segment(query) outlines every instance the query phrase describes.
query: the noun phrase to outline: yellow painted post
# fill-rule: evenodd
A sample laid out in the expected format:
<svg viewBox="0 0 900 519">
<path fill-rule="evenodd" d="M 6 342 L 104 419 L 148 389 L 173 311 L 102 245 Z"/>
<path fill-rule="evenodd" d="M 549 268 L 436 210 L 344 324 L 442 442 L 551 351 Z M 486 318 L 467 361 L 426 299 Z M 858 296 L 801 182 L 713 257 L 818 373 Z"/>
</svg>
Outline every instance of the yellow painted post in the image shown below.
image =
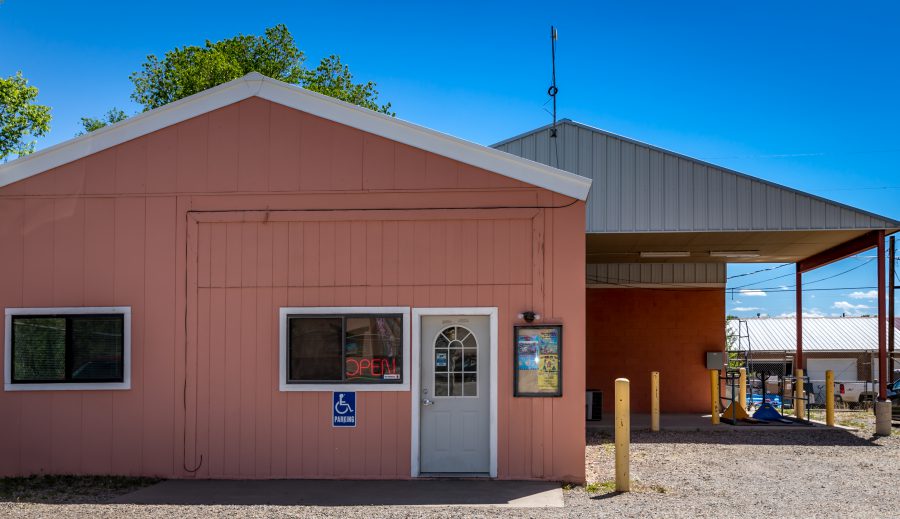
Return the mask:
<svg viewBox="0 0 900 519">
<path fill-rule="evenodd" d="M 797 419 L 801 420 L 805 419 L 805 406 L 803 384 L 803 370 L 800 369 L 795 370 L 794 395 L 794 403 L 795 415 Z"/>
<path fill-rule="evenodd" d="M 719 377 L 719 370 L 714 370 L 709 370 L 710 375 L 711 415 L 711 422 L 714 426 L 720 423 L 720 400 Z"/>
<path fill-rule="evenodd" d="M 659 388 L 659 372 L 655 371 L 651 373 L 651 431 L 656 432 L 660 430 L 660 405 L 659 401 L 660 397 Z"/>
<path fill-rule="evenodd" d="M 630 384 L 627 378 L 618 378 L 615 382 L 615 486 L 616 492 L 630 492 L 630 487 Z"/>
<path fill-rule="evenodd" d="M 747 384 L 746 369 L 744 368 L 739 368 L 739 397 L 740 406 L 746 410 L 747 409 L 746 396 L 746 382 Z"/>
<path fill-rule="evenodd" d="M 833 370 L 827 370 L 825 376 L 826 406 L 826 426 L 834 427 L 835 417 L 834 400 L 835 396 L 834 391 L 834 374 Z"/>
</svg>

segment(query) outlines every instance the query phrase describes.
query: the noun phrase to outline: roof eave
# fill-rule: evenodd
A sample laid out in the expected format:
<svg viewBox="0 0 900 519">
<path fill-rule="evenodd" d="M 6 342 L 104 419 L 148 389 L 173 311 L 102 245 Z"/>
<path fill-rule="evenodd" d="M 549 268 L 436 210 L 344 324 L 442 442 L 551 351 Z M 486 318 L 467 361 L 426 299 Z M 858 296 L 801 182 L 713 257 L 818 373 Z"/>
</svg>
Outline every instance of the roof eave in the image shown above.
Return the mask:
<svg viewBox="0 0 900 519">
<path fill-rule="evenodd" d="M 133 139 L 254 96 L 437 154 L 582 201 L 587 199 L 591 183 L 590 179 L 461 139 L 269 78 L 256 72 L 177 101 L 7 163 L 0 165 L 0 187 L 13 183 Z"/>
</svg>

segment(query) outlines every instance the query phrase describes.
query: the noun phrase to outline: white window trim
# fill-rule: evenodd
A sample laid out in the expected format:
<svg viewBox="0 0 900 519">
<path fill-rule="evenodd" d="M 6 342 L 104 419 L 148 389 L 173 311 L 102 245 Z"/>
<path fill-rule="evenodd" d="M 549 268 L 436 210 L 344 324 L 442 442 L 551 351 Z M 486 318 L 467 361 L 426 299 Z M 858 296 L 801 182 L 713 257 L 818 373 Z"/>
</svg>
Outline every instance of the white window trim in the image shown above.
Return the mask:
<svg viewBox="0 0 900 519">
<path fill-rule="evenodd" d="M 411 340 L 410 319 L 410 307 L 281 307 L 279 313 L 279 390 L 283 392 L 297 391 L 302 392 L 356 391 L 361 392 L 372 391 L 376 392 L 409 391 L 411 374 L 410 349 Z M 346 384 L 330 383 L 287 383 L 287 359 L 288 345 L 287 322 L 288 317 L 292 315 L 352 315 L 355 314 L 402 314 L 403 339 L 402 350 L 402 384 L 375 384 L 353 383 Z"/>
<path fill-rule="evenodd" d="M 421 380 L 422 316 L 489 316 L 490 358 L 489 409 L 490 414 L 489 423 L 489 477 L 498 478 L 498 410 L 499 336 L 498 307 L 476 307 L 466 308 L 452 307 L 450 308 L 413 308 L 412 341 L 417 345 L 412 382 L 411 415 L 410 472 L 412 478 L 421 477 L 420 464 L 420 432 Z"/>
<path fill-rule="evenodd" d="M 55 308 L 9 308 L 5 309 L 4 366 L 4 391 L 74 391 L 97 390 L 131 390 L 131 307 L 57 307 Z M 81 315 L 84 314 L 122 314 L 124 318 L 123 329 L 124 333 L 123 344 L 123 382 L 68 383 L 12 383 L 12 368 L 11 364 L 12 348 L 12 317 L 16 315 Z"/>
</svg>

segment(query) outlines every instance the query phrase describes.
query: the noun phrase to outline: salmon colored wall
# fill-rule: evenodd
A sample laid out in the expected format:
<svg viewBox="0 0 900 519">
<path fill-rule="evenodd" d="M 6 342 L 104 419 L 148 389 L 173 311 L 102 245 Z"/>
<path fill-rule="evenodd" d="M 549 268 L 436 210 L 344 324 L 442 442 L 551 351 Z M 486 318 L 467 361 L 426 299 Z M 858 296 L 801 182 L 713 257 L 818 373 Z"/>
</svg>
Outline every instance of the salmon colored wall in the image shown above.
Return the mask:
<svg viewBox="0 0 900 519">
<path fill-rule="evenodd" d="M 725 306 L 724 289 L 685 289 L 671 290 L 627 288 L 587 288 L 587 388 L 603 390 L 604 413 L 613 410 L 614 378 L 625 377 L 631 381 L 631 405 L 634 412 L 650 412 L 650 371 L 660 371 L 660 405 L 662 413 L 709 412 L 709 380 L 705 365 L 705 351 L 724 351 L 724 326 Z"/>
<path fill-rule="evenodd" d="M 538 188 L 253 97 L 0 189 L 0 305 L 4 306 L 132 306 L 132 390 L 0 392 L 0 475 L 67 473 L 150 475 L 169 477 L 252 478 L 313 477 L 402 478 L 409 477 L 411 397 L 408 392 L 359 392 L 359 427 L 352 430 L 330 428 L 329 393 L 277 391 L 277 309 L 281 306 L 495 306 L 499 308 L 499 477 L 582 481 L 584 477 L 584 204 Z M 512 397 L 511 330 L 518 313 L 530 309 L 565 325 L 564 398 L 525 399 Z M 506 205 L 525 209 L 476 209 Z"/>
</svg>

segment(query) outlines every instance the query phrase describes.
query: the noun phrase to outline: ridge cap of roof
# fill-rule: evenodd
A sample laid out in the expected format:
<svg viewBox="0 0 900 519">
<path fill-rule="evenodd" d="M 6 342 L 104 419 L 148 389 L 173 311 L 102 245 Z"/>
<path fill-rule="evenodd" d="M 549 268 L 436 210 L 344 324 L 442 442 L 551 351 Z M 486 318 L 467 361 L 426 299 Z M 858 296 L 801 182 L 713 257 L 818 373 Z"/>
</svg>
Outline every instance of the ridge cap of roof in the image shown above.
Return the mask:
<svg viewBox="0 0 900 519">
<path fill-rule="evenodd" d="M 241 77 L 86 134 L 67 140 L 45 149 L 0 165 L 0 188 L 125 142 L 251 97 L 257 97 L 418 148 L 532 185 L 583 201 L 587 199 L 592 180 L 579 175 L 516 156 L 361 107 L 267 77 L 257 72 L 252 72 Z"/>
</svg>

